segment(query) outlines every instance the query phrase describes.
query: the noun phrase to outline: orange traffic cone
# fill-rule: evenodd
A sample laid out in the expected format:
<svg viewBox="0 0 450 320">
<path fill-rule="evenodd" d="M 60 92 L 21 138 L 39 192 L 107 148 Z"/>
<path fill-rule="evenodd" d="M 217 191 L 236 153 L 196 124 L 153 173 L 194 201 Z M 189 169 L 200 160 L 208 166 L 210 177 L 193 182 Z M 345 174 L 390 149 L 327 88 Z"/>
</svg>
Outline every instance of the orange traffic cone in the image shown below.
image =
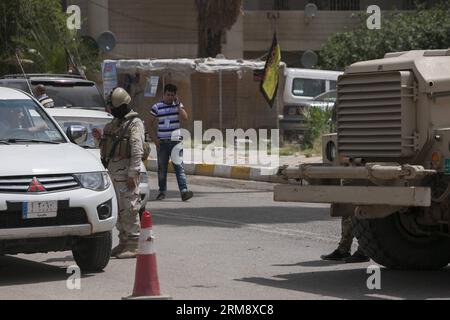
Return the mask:
<svg viewBox="0 0 450 320">
<path fill-rule="evenodd" d="M 141 225 L 141 232 L 139 242 L 138 256 L 136 262 L 135 282 L 132 296 L 124 299 L 155 299 L 159 300 L 166 299 L 172 299 L 167 296 L 161 296 L 157 268 L 156 253 L 154 241 L 155 239 L 152 229 L 153 226 L 151 214 L 147 211 L 145 211 L 142 216 Z"/>
</svg>

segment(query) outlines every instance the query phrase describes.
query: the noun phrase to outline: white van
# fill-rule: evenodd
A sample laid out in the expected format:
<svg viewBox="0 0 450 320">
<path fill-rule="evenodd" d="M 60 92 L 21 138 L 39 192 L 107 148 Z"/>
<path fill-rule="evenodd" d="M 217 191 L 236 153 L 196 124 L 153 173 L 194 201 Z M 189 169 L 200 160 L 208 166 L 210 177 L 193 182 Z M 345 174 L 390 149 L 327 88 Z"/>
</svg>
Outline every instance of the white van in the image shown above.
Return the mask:
<svg viewBox="0 0 450 320">
<path fill-rule="evenodd" d="M 286 81 L 283 99 L 284 103 L 284 106 L 295 105 L 299 103 L 311 100 L 320 95 L 331 90 L 336 90 L 338 77 L 343 74 L 343 72 L 331 71 L 326 70 L 304 69 L 286 68 Z"/>
</svg>

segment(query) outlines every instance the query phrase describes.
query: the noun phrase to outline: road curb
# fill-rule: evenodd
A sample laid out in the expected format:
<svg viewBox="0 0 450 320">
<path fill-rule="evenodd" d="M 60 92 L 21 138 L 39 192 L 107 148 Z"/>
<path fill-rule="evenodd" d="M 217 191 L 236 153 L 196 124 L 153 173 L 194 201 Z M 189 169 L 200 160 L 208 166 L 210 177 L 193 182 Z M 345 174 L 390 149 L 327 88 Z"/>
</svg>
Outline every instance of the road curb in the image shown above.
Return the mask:
<svg viewBox="0 0 450 320">
<path fill-rule="evenodd" d="M 268 174 L 269 171 L 275 172 L 276 168 L 267 168 L 263 169 L 258 167 L 254 167 L 238 165 L 209 164 L 197 163 L 184 163 L 185 171 L 187 175 L 196 175 L 201 176 L 225 178 L 241 180 L 256 181 L 276 183 L 281 183 L 280 179 L 274 174 Z M 144 163 L 148 171 L 153 172 L 157 172 L 158 168 L 157 159 L 150 159 Z M 172 162 L 169 162 L 169 167 L 168 169 L 169 173 L 174 173 Z"/>
</svg>

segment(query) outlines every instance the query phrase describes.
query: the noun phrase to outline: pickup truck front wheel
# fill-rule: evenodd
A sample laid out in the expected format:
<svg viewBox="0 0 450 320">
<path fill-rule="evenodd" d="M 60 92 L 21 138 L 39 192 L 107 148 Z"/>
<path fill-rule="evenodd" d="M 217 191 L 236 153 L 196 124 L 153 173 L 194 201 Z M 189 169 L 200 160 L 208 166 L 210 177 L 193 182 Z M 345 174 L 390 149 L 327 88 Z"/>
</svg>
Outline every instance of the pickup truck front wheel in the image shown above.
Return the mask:
<svg viewBox="0 0 450 320">
<path fill-rule="evenodd" d="M 406 269 L 415 270 L 438 269 L 442 268 L 448 265 L 450 261 L 450 238 L 436 235 L 415 234 L 408 226 L 408 220 L 414 219 L 414 215 L 411 208 L 407 213 L 397 213 L 382 219 L 372 219 L 362 220 L 355 218 L 353 220 L 353 230 L 354 234 L 358 240 L 360 248 L 371 258 L 379 264 L 392 269 Z"/>
<path fill-rule="evenodd" d="M 79 239 L 72 250 L 74 258 L 77 264 L 83 272 L 101 272 L 108 264 L 110 259 L 112 247 L 112 232 L 105 232 L 87 238 L 83 238 Z"/>
</svg>

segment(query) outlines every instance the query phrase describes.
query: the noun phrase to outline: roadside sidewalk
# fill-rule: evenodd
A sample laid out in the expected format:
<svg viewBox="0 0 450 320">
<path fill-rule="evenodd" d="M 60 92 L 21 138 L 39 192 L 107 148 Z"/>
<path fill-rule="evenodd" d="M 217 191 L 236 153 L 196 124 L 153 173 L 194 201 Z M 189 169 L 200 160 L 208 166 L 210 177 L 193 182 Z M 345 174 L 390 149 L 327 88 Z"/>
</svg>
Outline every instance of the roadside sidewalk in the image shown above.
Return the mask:
<svg viewBox="0 0 450 320">
<path fill-rule="evenodd" d="M 193 175 L 234 179 L 243 180 L 277 183 L 283 182 L 276 175 L 278 167 L 266 167 L 246 165 L 236 164 L 216 164 L 201 162 L 196 162 L 192 159 L 200 159 L 192 156 L 199 150 L 188 149 L 184 149 L 184 167 L 187 175 Z M 312 157 L 308 158 L 302 155 L 295 156 L 279 156 L 279 166 L 288 165 L 296 166 L 302 163 L 317 163 L 322 161 L 322 157 Z M 158 166 L 156 156 L 157 155 L 152 153 L 149 158 L 146 164 L 147 170 L 151 172 L 157 172 Z M 172 164 L 170 162 L 169 167 L 170 174 L 174 172 Z"/>
</svg>

